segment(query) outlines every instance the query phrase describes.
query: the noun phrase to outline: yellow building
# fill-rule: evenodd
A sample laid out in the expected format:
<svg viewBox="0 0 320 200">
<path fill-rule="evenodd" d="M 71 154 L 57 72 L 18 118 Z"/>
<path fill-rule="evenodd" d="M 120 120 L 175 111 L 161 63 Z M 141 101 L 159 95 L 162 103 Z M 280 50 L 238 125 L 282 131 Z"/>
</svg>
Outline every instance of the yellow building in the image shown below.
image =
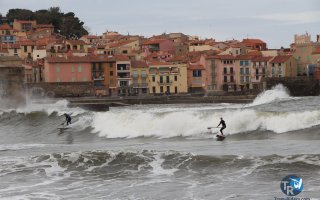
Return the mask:
<svg viewBox="0 0 320 200">
<path fill-rule="evenodd" d="M 144 95 L 149 93 L 148 88 L 148 84 L 149 80 L 148 75 L 148 66 L 146 62 L 140 61 L 131 61 L 131 72 L 132 80 L 133 94 L 136 95 Z"/>
<path fill-rule="evenodd" d="M 187 93 L 187 65 L 185 64 L 180 64 L 160 63 L 154 63 L 149 65 L 149 82 L 148 86 L 150 94 L 178 94 Z"/>
<path fill-rule="evenodd" d="M 31 31 L 35 29 L 36 29 L 37 25 L 37 22 L 34 20 L 29 21 L 23 20 L 18 20 L 14 19 L 13 25 L 13 29 L 18 32 L 26 32 Z"/>
<path fill-rule="evenodd" d="M 296 77 L 298 73 L 298 69 L 297 60 L 291 55 L 280 55 L 282 56 L 277 56 L 272 59 L 269 64 L 268 67 L 267 71 L 269 72 L 268 75 L 268 77 L 279 77 L 277 78 L 286 77 Z"/>
</svg>

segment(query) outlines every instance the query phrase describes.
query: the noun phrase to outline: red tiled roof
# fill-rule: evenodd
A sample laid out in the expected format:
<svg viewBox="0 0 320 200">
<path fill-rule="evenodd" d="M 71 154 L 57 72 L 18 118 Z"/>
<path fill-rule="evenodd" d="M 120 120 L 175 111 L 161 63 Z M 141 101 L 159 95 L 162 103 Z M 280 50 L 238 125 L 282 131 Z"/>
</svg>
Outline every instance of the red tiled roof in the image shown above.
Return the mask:
<svg viewBox="0 0 320 200">
<path fill-rule="evenodd" d="M 146 62 L 142 61 L 131 61 L 131 67 L 134 68 L 147 68 L 148 66 Z"/>
<path fill-rule="evenodd" d="M 157 61 L 155 62 L 151 62 L 150 61 L 149 66 L 169 66 L 173 64 L 168 62 L 163 62 Z"/>
<path fill-rule="evenodd" d="M 269 62 L 274 63 L 281 63 L 285 62 L 291 58 L 293 56 L 291 55 L 282 55 L 280 56 L 276 56 Z"/>
<path fill-rule="evenodd" d="M 114 57 L 116 60 L 117 61 L 129 61 L 129 60 L 128 56 L 122 55 L 114 55 Z"/>
<path fill-rule="evenodd" d="M 84 41 L 80 40 L 67 40 L 66 43 L 70 43 L 72 45 L 85 45 L 86 43 Z"/>
<path fill-rule="evenodd" d="M 274 57 L 270 56 L 266 57 L 262 56 L 256 56 L 258 57 L 254 57 L 252 60 L 252 62 L 267 62 L 269 61 Z"/>
<path fill-rule="evenodd" d="M 47 62 L 52 63 L 69 63 L 90 62 L 108 62 L 115 61 L 115 57 L 113 56 L 105 56 L 99 55 L 101 56 L 72 56 L 65 58 L 67 57 L 47 57 L 45 58 Z"/>
<path fill-rule="evenodd" d="M 135 42 L 135 40 L 129 40 L 127 41 L 119 42 L 111 44 L 110 43 L 110 48 L 114 48 L 129 44 L 133 42 Z"/>
<path fill-rule="evenodd" d="M 35 42 L 34 42 L 30 40 L 24 40 L 17 42 L 22 46 L 30 46 L 35 45 Z"/>
<path fill-rule="evenodd" d="M 265 42 L 259 39 L 243 39 L 242 43 L 249 44 L 255 44 L 259 43 L 260 44 L 265 43 Z"/>
<path fill-rule="evenodd" d="M 12 30 L 13 28 L 7 24 L 2 24 L 4 25 L 0 25 L 0 30 Z"/>
<path fill-rule="evenodd" d="M 320 54 L 320 47 L 319 47 L 311 54 Z"/>
</svg>

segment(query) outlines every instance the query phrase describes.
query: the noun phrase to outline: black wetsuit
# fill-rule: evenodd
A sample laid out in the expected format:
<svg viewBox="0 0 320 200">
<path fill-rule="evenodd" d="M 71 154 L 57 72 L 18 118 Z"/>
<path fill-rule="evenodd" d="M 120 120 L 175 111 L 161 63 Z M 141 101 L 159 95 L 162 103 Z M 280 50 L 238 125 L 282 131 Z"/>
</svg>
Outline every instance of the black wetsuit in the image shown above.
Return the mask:
<svg viewBox="0 0 320 200">
<path fill-rule="evenodd" d="M 71 124 L 71 116 L 67 114 L 65 114 L 67 125 Z"/>
<path fill-rule="evenodd" d="M 222 118 L 218 126 L 221 125 L 222 125 L 222 129 L 221 127 L 220 131 L 223 136 L 223 132 L 222 132 L 226 127 L 226 126 L 225 122 Z"/>
</svg>

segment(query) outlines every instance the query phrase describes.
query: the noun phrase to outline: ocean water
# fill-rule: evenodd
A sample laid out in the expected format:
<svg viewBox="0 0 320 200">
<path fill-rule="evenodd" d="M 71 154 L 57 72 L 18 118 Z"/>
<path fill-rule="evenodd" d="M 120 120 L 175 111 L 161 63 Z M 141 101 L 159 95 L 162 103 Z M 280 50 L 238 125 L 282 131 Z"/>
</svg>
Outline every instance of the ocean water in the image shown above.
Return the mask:
<svg viewBox="0 0 320 200">
<path fill-rule="evenodd" d="M 246 199 L 264 199 L 287 198 L 280 188 L 280 182 L 285 176 L 293 174 L 303 179 L 304 189 L 297 197 L 315 199 L 320 199 L 320 109 L 320 97 L 291 97 L 283 86 L 280 85 L 261 94 L 251 104 L 217 104 L 135 105 L 126 107 L 114 108 L 107 112 L 91 112 L 76 108 L 68 108 L 67 100 L 61 100 L 54 103 L 45 100 L 34 102 L 30 101 L 27 106 L 16 109 L 0 109 L 0 199 L 98 199 L 125 200 L 152 199 L 167 200 Z M 220 117 L 223 117 L 227 125 L 225 132 L 227 139 L 221 142 L 214 139 L 219 129 L 208 130 L 207 127 L 218 126 Z M 64 112 L 70 113 L 73 119 L 72 129 L 61 131 L 58 128 L 64 120 Z"/>
</svg>

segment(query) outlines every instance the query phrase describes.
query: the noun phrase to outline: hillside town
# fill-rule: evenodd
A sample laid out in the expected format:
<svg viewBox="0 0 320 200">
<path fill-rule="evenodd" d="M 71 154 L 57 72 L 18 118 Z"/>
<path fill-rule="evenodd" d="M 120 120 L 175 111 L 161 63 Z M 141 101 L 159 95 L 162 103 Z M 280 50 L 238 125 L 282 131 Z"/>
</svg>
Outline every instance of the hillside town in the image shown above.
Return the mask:
<svg viewBox="0 0 320 200">
<path fill-rule="evenodd" d="M 13 95 L 13 88 L 26 88 L 30 94 L 34 95 L 54 97 L 93 96 L 105 97 L 193 94 L 212 95 L 222 93 L 234 93 L 232 94 L 260 91 L 265 87 L 264 81 L 269 78 L 274 78 L 278 79 L 304 77 L 320 80 L 320 34 L 314 42 L 309 34 L 293 35 L 293 43 L 288 47 L 277 49 L 269 49 L 267 43 L 261 39 L 253 38 L 235 39 L 224 41 L 218 41 L 213 38 L 202 39 L 197 36 L 191 36 L 180 33 L 165 33 L 147 38 L 139 35 L 122 34 L 115 31 L 107 31 L 101 35 L 84 35 L 79 38 L 67 38 L 57 32 L 52 24 L 40 24 L 33 20 L 15 20 L 11 23 L 1 22 L 0 27 L 0 87 L 2 96 Z"/>
</svg>

